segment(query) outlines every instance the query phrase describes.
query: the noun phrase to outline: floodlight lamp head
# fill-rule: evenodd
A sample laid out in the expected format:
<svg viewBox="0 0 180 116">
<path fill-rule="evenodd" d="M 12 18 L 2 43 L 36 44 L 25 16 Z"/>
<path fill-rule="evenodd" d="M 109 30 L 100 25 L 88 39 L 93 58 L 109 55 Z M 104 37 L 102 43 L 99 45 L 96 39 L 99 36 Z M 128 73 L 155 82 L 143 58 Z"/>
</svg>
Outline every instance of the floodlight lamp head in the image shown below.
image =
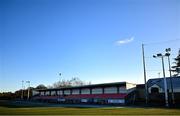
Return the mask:
<svg viewBox="0 0 180 116">
<path fill-rule="evenodd" d="M 165 56 L 170 56 L 170 53 L 166 53 Z"/>
<path fill-rule="evenodd" d="M 171 48 L 168 48 L 164 51 L 169 52 L 171 51 Z"/>
<path fill-rule="evenodd" d="M 153 58 L 156 58 L 155 54 L 154 56 L 153 54 Z"/>
<path fill-rule="evenodd" d="M 158 56 L 156 57 L 161 57 L 163 55 L 160 53 L 156 55 Z"/>
</svg>

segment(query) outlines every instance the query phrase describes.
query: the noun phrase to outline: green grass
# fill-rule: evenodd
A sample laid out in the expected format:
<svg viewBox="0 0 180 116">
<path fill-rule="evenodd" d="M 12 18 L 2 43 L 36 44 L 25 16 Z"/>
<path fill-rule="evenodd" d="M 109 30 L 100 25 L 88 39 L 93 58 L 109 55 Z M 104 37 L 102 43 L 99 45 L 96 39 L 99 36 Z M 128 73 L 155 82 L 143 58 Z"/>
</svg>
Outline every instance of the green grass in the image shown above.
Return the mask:
<svg viewBox="0 0 180 116">
<path fill-rule="evenodd" d="M 30 103 L 26 102 L 22 102 L 6 101 L 1 101 L 0 99 L 0 115 L 180 115 L 180 109 L 161 108 L 152 108 L 148 107 L 142 108 L 134 108 L 126 107 L 122 108 L 114 107 L 93 108 L 89 108 L 81 107 L 83 108 L 73 106 L 71 107 L 59 107 L 52 106 L 50 108 L 50 104 L 42 103 L 42 104 L 31 102 Z"/>
<path fill-rule="evenodd" d="M 106 108 L 71 108 L 53 107 L 34 107 L 18 108 L 14 108 L 0 107 L 0 115 L 21 115 L 19 114 L 26 115 L 49 115 L 47 114 L 52 115 L 122 115 L 120 114 L 127 115 L 180 115 L 180 109 L 175 109 L 157 108 L 112 108 L 114 107 Z"/>
</svg>

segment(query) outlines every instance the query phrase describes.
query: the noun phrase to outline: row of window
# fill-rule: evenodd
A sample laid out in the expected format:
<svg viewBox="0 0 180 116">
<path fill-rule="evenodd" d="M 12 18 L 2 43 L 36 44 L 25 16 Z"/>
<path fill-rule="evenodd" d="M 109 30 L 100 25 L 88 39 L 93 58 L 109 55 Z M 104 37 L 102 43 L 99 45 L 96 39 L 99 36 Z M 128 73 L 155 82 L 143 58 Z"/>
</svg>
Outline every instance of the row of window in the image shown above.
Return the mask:
<svg viewBox="0 0 180 116">
<path fill-rule="evenodd" d="M 110 94 L 113 93 L 118 93 L 118 88 L 116 87 L 108 87 L 104 88 L 104 93 Z M 72 94 L 77 95 L 75 94 L 80 94 L 80 89 L 74 89 L 72 90 L 64 90 L 64 95 L 68 95 Z M 94 88 L 91 90 L 92 94 L 102 94 L 103 92 L 103 88 Z M 40 95 L 44 96 L 42 95 L 56 95 L 56 91 L 50 91 L 52 92 L 48 91 L 44 91 L 46 92 L 42 91 L 41 90 Z M 85 89 L 81 89 L 81 94 L 90 94 L 90 89 L 88 88 L 83 88 Z M 127 91 L 125 87 L 119 87 L 119 93 L 127 93 Z M 58 90 L 57 93 L 57 95 L 63 95 L 63 90 Z"/>
</svg>

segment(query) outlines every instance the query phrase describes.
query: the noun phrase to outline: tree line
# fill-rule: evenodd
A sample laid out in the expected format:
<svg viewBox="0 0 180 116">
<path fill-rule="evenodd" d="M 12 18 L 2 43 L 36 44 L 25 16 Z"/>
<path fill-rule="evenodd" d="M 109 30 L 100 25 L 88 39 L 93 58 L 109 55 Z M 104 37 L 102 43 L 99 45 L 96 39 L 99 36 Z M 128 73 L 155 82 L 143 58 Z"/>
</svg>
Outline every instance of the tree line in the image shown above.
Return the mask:
<svg viewBox="0 0 180 116">
<path fill-rule="evenodd" d="M 35 87 L 31 87 L 29 88 L 30 90 L 30 98 L 32 95 L 32 90 L 37 89 L 45 89 L 58 88 L 65 87 L 80 86 L 90 84 L 92 83 L 90 82 L 86 82 L 81 80 L 77 77 L 74 77 L 69 80 L 66 80 L 64 79 L 60 81 L 53 83 L 52 85 L 46 86 L 43 84 L 41 84 L 37 86 L 34 88 Z M 23 99 L 27 99 L 28 93 L 28 87 L 27 89 L 21 90 L 23 89 L 18 90 L 13 93 L 14 92 L 4 92 L 0 93 L 0 100 L 8 100 L 17 99 L 21 99 L 22 97 L 22 93 L 23 95 Z"/>
</svg>

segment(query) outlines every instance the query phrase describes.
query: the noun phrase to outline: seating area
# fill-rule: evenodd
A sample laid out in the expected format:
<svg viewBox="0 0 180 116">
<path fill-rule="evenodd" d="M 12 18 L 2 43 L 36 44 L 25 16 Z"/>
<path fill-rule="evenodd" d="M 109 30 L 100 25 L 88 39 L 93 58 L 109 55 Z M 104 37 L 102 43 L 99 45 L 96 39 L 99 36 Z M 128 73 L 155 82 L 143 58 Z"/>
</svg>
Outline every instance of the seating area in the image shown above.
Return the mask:
<svg viewBox="0 0 180 116">
<path fill-rule="evenodd" d="M 133 90 L 136 85 L 134 84 L 129 83 L 125 82 L 116 82 L 114 83 L 108 83 L 96 84 L 80 86 L 72 87 L 56 88 L 48 89 L 44 89 L 34 90 L 32 100 L 36 100 L 44 102 L 48 102 L 65 103 L 89 103 L 106 104 L 108 103 L 112 104 L 116 103 L 121 104 L 125 104 L 128 94 Z"/>
<path fill-rule="evenodd" d="M 67 95 L 61 96 L 63 95 L 59 96 L 37 96 L 32 99 L 45 99 L 43 100 L 48 99 L 56 99 L 60 98 L 69 99 L 80 99 L 87 98 L 88 99 L 92 98 L 96 98 L 109 99 L 107 98 L 115 99 L 124 98 L 128 95 L 126 94 L 83 94 L 79 95 L 80 94 L 76 95 Z"/>
<path fill-rule="evenodd" d="M 92 98 L 97 98 L 108 99 L 109 98 L 114 99 L 125 98 L 127 94 L 83 94 L 79 95 L 69 95 L 64 97 L 68 99 L 69 97 L 70 99 L 77 98 L 81 98 L 79 99 L 85 98 L 89 98 L 87 99 Z"/>
</svg>

